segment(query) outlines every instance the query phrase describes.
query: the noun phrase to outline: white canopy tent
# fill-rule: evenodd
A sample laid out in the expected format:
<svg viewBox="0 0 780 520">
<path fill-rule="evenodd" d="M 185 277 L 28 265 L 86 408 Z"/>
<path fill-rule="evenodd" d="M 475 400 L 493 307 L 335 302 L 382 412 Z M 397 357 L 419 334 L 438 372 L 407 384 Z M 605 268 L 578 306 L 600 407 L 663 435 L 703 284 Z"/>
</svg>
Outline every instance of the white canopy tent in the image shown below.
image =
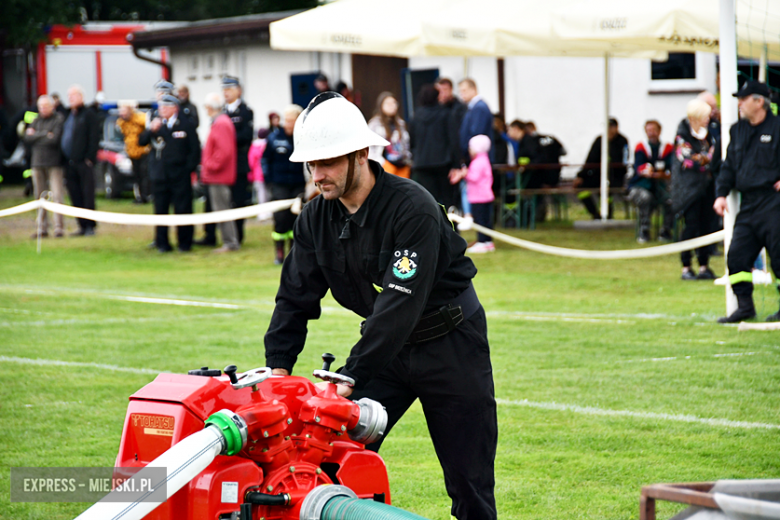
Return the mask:
<svg viewBox="0 0 780 520">
<path fill-rule="evenodd" d="M 602 56 L 605 62 L 604 132 L 602 136 L 601 195 L 601 216 L 606 219 L 608 206 L 607 195 L 607 133 L 609 113 L 609 60 L 610 56 L 657 58 L 663 59 L 667 52 L 720 52 L 720 69 L 736 71 L 737 40 L 741 56 L 766 57 L 768 50 L 780 52 L 780 0 L 766 0 L 758 5 L 741 0 L 656 0 L 652 2 L 553 0 L 542 2 L 526 0 L 339 0 L 271 24 L 270 28 L 271 46 L 276 49 L 342 52 L 396 56 L 491 56 L 502 57 L 516 55 L 552 56 Z M 736 102 L 729 95 L 737 89 L 736 74 L 721 74 L 722 127 L 727 128 L 737 120 Z M 735 212 L 726 221 L 728 247 Z M 735 309 L 733 295 L 727 298 L 727 312 Z M 724 155 L 727 146 L 728 132 L 724 130 Z"/>
</svg>

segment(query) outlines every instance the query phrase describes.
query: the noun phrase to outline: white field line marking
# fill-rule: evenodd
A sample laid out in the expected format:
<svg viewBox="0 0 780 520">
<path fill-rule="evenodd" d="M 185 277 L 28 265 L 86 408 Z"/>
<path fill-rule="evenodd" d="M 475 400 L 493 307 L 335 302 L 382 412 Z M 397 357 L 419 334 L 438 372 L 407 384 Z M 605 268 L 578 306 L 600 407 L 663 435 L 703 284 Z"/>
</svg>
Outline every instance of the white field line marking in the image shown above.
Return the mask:
<svg viewBox="0 0 780 520">
<path fill-rule="evenodd" d="M 703 418 L 691 415 L 683 415 L 648 412 L 638 412 L 623 410 L 610 410 L 584 406 L 544 402 L 534 402 L 526 400 L 509 400 L 496 398 L 498 404 L 533 408 L 547 410 L 569 412 L 594 416 L 627 417 L 642 419 L 695 423 L 733 428 L 780 430 L 780 425 L 773 424 L 730 420 L 717 418 Z"/>
<path fill-rule="evenodd" d="M 726 353 L 710 355 L 692 355 L 668 357 L 646 358 L 631 360 L 621 360 L 604 362 L 611 364 L 616 362 L 619 363 L 636 363 L 659 362 L 682 360 L 689 360 L 695 358 L 706 358 L 713 357 L 715 358 L 730 357 L 751 356 L 761 354 L 764 352 L 744 352 L 742 353 Z"/>
<path fill-rule="evenodd" d="M 122 367 L 113 365 L 85 362 L 76 362 L 56 360 L 23 358 L 17 357 L 0 356 L 0 362 L 7 362 L 31 365 L 48 366 L 66 366 L 96 368 L 120 372 L 124 372 L 140 374 L 159 374 L 166 371 L 143 368 Z"/>
<path fill-rule="evenodd" d="M 595 323 L 628 324 L 634 324 L 634 321 L 604 318 L 569 317 L 539 316 L 528 314 L 521 314 L 515 315 L 507 314 L 503 314 L 499 317 L 507 319 L 534 321 L 578 322 Z M 493 317 L 490 313 L 486 313 L 488 316 Z"/>
<path fill-rule="evenodd" d="M 132 323 L 150 323 L 175 320 L 180 321 L 200 319 L 228 318 L 240 315 L 242 312 L 221 312 L 223 313 L 200 314 L 188 316 L 178 316 L 172 319 L 170 316 L 162 317 L 143 317 L 80 319 L 68 319 L 25 321 L 8 321 L 0 322 L 0 328 L 31 327 L 42 327 L 72 325 L 89 325 L 87 324 L 102 325 Z"/>
<path fill-rule="evenodd" d="M 112 295 L 107 295 L 107 297 L 111 299 L 132 302 L 147 303 L 167 305 L 183 306 L 206 307 L 226 309 L 241 309 L 246 307 L 241 305 L 199 301 L 172 299 L 155 298 Z"/>
</svg>

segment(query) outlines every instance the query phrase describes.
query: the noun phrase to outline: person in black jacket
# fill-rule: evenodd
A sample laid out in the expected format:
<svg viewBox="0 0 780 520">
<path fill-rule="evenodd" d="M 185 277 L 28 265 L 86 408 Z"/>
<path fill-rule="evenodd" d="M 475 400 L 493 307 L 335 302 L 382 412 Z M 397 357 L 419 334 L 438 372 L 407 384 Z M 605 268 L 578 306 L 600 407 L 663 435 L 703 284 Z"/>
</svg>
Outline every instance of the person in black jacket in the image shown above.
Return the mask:
<svg viewBox="0 0 780 520">
<path fill-rule="evenodd" d="M 449 176 L 451 170 L 460 168 L 459 153 L 455 151 L 457 147 L 457 134 L 452 131 L 452 110 L 437 102 L 438 94 L 436 88 L 429 84 L 422 87 L 418 98 L 420 105 L 416 109 L 409 126 L 410 141 L 413 163 L 411 178 L 422 186 L 441 204 L 446 208 L 459 206 L 460 196 L 459 186 L 450 183 Z"/>
<path fill-rule="evenodd" d="M 93 210 L 95 209 L 95 187 L 93 166 L 96 162 L 100 136 L 97 120 L 95 113 L 84 105 L 84 91 L 79 85 L 72 85 L 67 92 L 70 109 L 70 113 L 64 123 L 61 140 L 61 146 L 66 169 L 65 176 L 66 184 L 73 206 Z M 79 229 L 71 235 L 91 236 L 95 234 L 95 221 L 87 219 L 77 218 Z"/>
<path fill-rule="evenodd" d="M 367 398 L 377 401 L 387 409 L 386 435 L 416 400 L 420 399 L 430 435 L 444 473 L 446 489 L 452 501 L 451 514 L 459 520 L 496 520 L 494 465 L 498 433 L 493 379 L 485 314 L 472 283 L 477 270 L 465 253 L 466 242 L 456 234 L 446 214 L 426 190 L 415 182 L 386 173 L 378 163 L 368 159 L 368 146 L 390 144 L 368 128 L 360 110 L 341 96 L 330 92 L 316 96 L 296 122 L 292 161 L 305 162 L 322 194 L 306 205 L 295 224 L 295 245 L 284 262 L 275 308 L 265 338 L 266 365 L 277 375 L 290 375 L 306 341 L 308 321 L 320 318 L 322 299 L 329 290 L 336 302 L 365 319 L 360 337 L 339 372 L 324 374 L 340 395 L 352 399 Z M 379 450 L 381 441 L 369 445 L 368 449 Z"/>
<path fill-rule="evenodd" d="M 608 128 L 608 176 L 609 188 L 623 188 L 627 171 L 625 164 L 628 158 L 628 139 L 619 132 L 618 120 L 610 118 Z M 578 173 L 573 184 L 575 188 L 601 188 L 601 172 L 600 168 L 601 158 L 601 146 L 602 138 L 600 134 L 594 141 L 586 159 L 586 164 Z M 580 191 L 577 196 L 594 219 L 600 219 L 601 215 L 591 191 Z M 608 212 L 608 218 L 612 219 L 613 205 L 610 197 Z"/>
<path fill-rule="evenodd" d="M 199 118 L 197 108 L 190 100 L 190 95 L 188 87 L 185 85 L 181 85 L 176 90 L 180 103 L 180 113 L 189 118 L 197 130 L 199 123 Z"/>
<path fill-rule="evenodd" d="M 767 85 L 749 80 L 738 93 L 733 94 L 738 100 L 741 119 L 731 127 L 728 151 L 717 178 L 715 210 L 721 216 L 729 210 L 726 198 L 732 189 L 741 193 L 741 205 L 734 225 L 733 234 L 727 256 L 729 281 L 738 300 L 738 309 L 730 315 L 719 319 L 718 323 L 734 323 L 752 318 L 756 315 L 752 296 L 753 288 L 751 267 L 761 248 L 766 247 L 776 278 L 780 272 L 780 192 L 780 118 L 773 115 L 769 98 L 770 92 Z M 780 321 L 780 311 L 767 317 L 767 321 Z"/>
<path fill-rule="evenodd" d="M 232 120 L 236 129 L 237 151 L 237 177 L 232 189 L 234 207 L 238 208 L 248 206 L 251 202 L 251 192 L 249 188 L 248 175 L 250 170 L 248 162 L 248 152 L 254 138 L 253 112 L 241 98 L 242 91 L 241 86 L 237 78 L 226 75 L 222 80 L 222 88 L 226 103 L 225 112 Z M 242 243 L 244 236 L 244 219 L 236 221 L 239 243 Z"/>
<path fill-rule="evenodd" d="M 303 165 L 290 161 L 290 157 L 294 151 L 293 132 L 296 120 L 303 109 L 297 105 L 291 105 L 283 111 L 284 118 L 282 127 L 275 130 L 268 135 L 261 162 L 265 182 L 269 187 L 272 201 L 294 198 L 305 192 L 305 181 Z M 275 264 L 281 265 L 285 257 L 285 241 L 288 241 L 288 252 L 292 247 L 294 239 L 293 228 L 296 218 L 290 209 L 273 212 L 274 228 L 272 235 L 275 245 Z"/>
<path fill-rule="evenodd" d="M 175 214 L 189 214 L 193 213 L 191 174 L 197 167 L 200 161 L 200 143 L 195 129 L 190 119 L 178 116 L 178 99 L 171 95 L 164 95 L 158 102 L 160 117 L 153 118 L 148 129 L 139 135 L 138 141 L 141 146 L 152 144 L 149 160 L 149 171 L 153 187 L 153 198 L 155 214 L 165 215 L 169 213 L 169 208 L 172 204 Z M 177 226 L 178 249 L 183 252 L 191 251 L 193 232 L 193 226 Z M 169 241 L 167 226 L 156 226 L 155 247 L 162 253 L 173 251 Z"/>
<path fill-rule="evenodd" d="M 719 162 L 715 152 L 715 137 L 707 131 L 711 109 L 707 103 L 699 99 L 693 99 L 687 106 L 687 118 L 682 120 L 677 130 L 671 169 L 672 195 L 672 212 L 684 216 L 685 226 L 681 237 L 683 241 L 706 235 L 713 232 L 713 214 L 714 190 L 713 169 Z M 686 280 L 712 280 L 716 277 L 708 265 L 711 249 L 708 245 L 695 250 L 700 270 L 696 275 L 691 268 L 692 255 L 690 251 L 681 252 L 682 272 L 681 279 Z"/>
</svg>

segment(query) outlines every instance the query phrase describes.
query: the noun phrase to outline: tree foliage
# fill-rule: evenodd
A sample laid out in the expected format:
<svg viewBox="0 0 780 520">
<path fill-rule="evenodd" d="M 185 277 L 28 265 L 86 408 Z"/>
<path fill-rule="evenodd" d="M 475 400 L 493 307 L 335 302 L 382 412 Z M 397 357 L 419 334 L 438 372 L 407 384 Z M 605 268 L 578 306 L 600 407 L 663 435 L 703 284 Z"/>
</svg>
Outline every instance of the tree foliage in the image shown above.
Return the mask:
<svg viewBox="0 0 780 520">
<path fill-rule="evenodd" d="M 318 0 L 232 0 L 228 2 L 221 0 L 0 0 L 0 35 L 5 36 L 7 46 L 24 46 L 36 43 L 45 37 L 45 26 L 53 24 L 71 24 L 89 21 L 188 21 L 263 13 L 313 7 L 318 6 Z"/>
</svg>

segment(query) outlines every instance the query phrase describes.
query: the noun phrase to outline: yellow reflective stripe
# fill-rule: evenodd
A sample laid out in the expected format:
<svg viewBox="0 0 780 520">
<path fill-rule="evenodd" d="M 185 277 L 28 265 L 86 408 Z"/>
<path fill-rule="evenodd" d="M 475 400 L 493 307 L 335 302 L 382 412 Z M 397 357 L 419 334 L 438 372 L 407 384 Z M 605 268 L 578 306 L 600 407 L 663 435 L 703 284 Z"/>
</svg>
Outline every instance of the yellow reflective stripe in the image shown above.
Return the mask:
<svg viewBox="0 0 780 520">
<path fill-rule="evenodd" d="M 530 158 L 528 157 L 520 157 L 518 160 L 519 165 L 524 166 L 528 165 L 530 162 Z"/>
<path fill-rule="evenodd" d="M 591 192 L 586 190 L 584 191 L 582 191 L 577 194 L 578 199 L 582 200 L 591 196 Z"/>
<path fill-rule="evenodd" d="M 384 290 L 383 289 L 382 287 L 375 284 L 372 284 L 375 289 L 378 293 L 380 293 Z"/>
<path fill-rule="evenodd" d="M 38 113 L 30 111 L 26 111 L 24 115 L 24 122 L 27 124 L 32 124 L 38 116 Z"/>
<path fill-rule="evenodd" d="M 26 179 L 31 177 L 32 175 L 32 170 L 30 169 L 28 169 L 23 171 L 23 178 L 25 178 Z"/>
<path fill-rule="evenodd" d="M 729 282 L 733 285 L 739 283 L 745 282 L 752 283 L 753 281 L 752 272 L 743 272 L 733 274 L 729 276 Z"/>
<path fill-rule="evenodd" d="M 285 240 L 287 233 L 282 233 L 272 232 L 272 239 L 275 241 L 281 241 Z"/>
<path fill-rule="evenodd" d="M 291 230 L 286 233 L 286 238 L 290 240 L 293 240 L 294 238 L 294 234 L 293 230 Z"/>
</svg>

